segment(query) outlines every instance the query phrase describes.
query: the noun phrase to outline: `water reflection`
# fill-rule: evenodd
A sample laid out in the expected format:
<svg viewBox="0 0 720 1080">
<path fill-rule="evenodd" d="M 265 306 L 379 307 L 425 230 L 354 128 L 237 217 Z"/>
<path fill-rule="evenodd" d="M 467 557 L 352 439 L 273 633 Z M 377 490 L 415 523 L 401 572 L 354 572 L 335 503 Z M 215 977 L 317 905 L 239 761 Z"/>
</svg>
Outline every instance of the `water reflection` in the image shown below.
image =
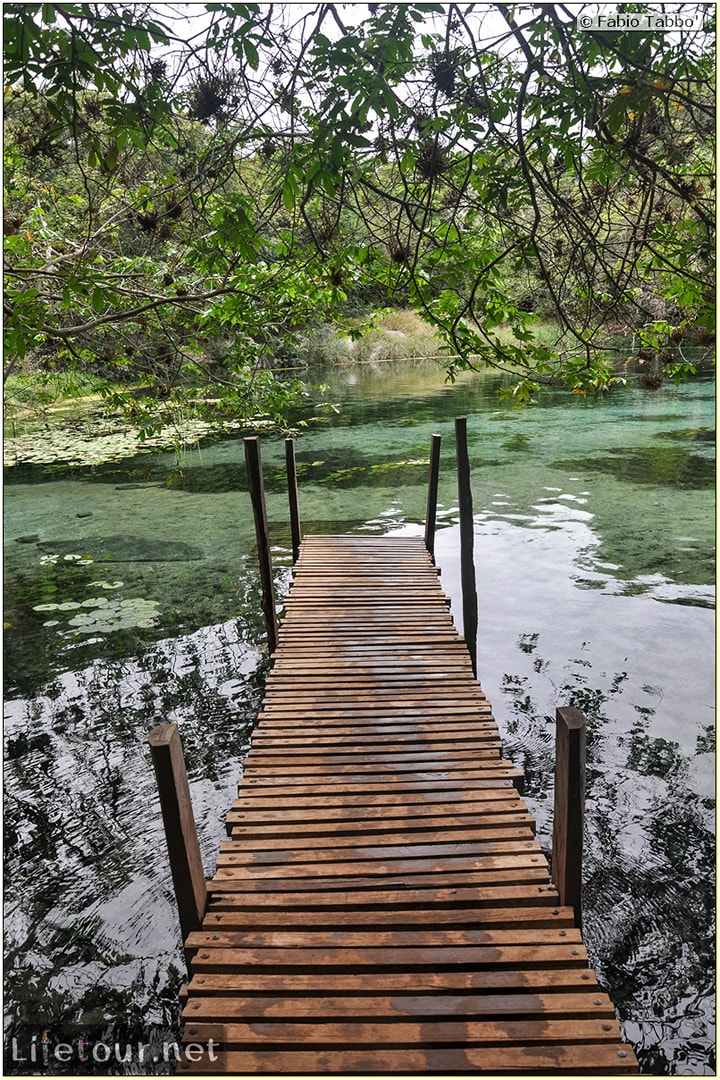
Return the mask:
<svg viewBox="0 0 720 1080">
<path fill-rule="evenodd" d="M 36 699 L 8 703 L 6 722 L 7 748 L 5 768 L 6 950 L 6 1001 L 12 1001 L 6 1072 L 35 1072 L 17 1059 L 46 1030 L 56 1042 L 69 1042 L 80 1037 L 136 1043 L 177 1033 L 179 1010 L 177 994 L 183 975 L 180 937 L 171 889 L 153 774 L 146 743 L 153 723 L 176 721 L 181 731 L 206 870 L 212 872 L 223 827 L 265 681 L 263 654 L 247 642 L 243 624 L 233 621 L 182 638 L 157 642 L 134 659 L 96 662 L 80 671 L 58 675 Z"/>
<path fill-rule="evenodd" d="M 509 757 L 526 769 L 526 797 L 538 821 L 538 837 L 550 857 L 552 828 L 554 709 L 558 700 L 583 710 L 587 719 L 587 773 L 584 868 L 584 934 L 598 978 L 609 989 L 624 1026 L 625 1037 L 634 1045 L 643 1073 L 714 1075 L 714 1006 L 715 906 L 714 801 L 693 789 L 693 778 L 712 764 L 715 749 L 714 726 L 696 727 L 694 753 L 685 753 L 678 742 L 651 735 L 649 728 L 656 708 L 649 702 L 663 698 L 661 687 L 646 686 L 642 704 L 631 704 L 636 718 L 628 732 L 618 722 L 618 700 L 628 692 L 628 672 L 600 677 L 584 656 L 568 661 L 558 674 L 542 654 L 542 633 L 527 633 L 517 643 L 522 652 L 533 657 L 534 678 L 505 674 L 503 688 L 509 707 L 504 746 Z"/>
</svg>

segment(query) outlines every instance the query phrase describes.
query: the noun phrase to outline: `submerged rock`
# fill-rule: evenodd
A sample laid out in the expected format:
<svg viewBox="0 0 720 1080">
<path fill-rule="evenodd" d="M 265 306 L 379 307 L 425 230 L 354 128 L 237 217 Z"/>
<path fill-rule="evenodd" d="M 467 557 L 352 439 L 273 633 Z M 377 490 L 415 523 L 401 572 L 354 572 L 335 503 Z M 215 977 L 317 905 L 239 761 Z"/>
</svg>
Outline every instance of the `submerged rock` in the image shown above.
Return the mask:
<svg viewBox="0 0 720 1080">
<path fill-rule="evenodd" d="M 178 541 L 170 541 L 134 536 L 117 535 L 105 537 L 92 537 L 70 540 L 49 540 L 38 543 L 38 548 L 43 551 L 61 555 L 78 552 L 91 556 L 97 562 L 146 562 L 189 561 L 202 559 L 202 552 L 188 544 Z"/>
</svg>

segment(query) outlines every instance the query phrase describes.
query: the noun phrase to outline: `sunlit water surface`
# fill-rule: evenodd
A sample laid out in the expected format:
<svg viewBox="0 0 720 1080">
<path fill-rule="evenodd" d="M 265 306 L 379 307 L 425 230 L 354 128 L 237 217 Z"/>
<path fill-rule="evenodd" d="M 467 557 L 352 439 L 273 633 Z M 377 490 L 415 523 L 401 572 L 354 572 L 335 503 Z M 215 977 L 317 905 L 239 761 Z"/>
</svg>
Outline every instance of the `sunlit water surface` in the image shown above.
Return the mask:
<svg viewBox="0 0 720 1080">
<path fill-rule="evenodd" d="M 522 413 L 499 401 L 493 375 L 466 375 L 450 386 L 434 365 L 387 364 L 322 374 L 337 409 L 309 410 L 296 447 L 304 531 L 420 534 L 425 511 L 430 434 L 443 435 L 436 552 L 457 622 L 461 625 L 453 417 L 467 415 L 475 514 L 475 552 L 479 600 L 478 669 L 502 731 L 506 753 L 527 771 L 526 795 L 548 852 L 551 827 L 554 712 L 557 704 L 577 705 L 589 719 L 584 931 L 592 961 L 619 1012 L 645 1073 L 714 1075 L 714 386 L 704 381 L 653 391 L 624 389 L 597 403 L 556 392 Z M 6 668 L 5 783 L 6 1072 L 170 1072 L 166 1050 L 177 1036 L 183 960 L 146 736 L 155 723 L 176 721 L 181 729 L 206 871 L 210 874 L 252 731 L 267 668 L 252 520 L 241 440 L 224 440 L 178 455 L 146 456 L 96 468 L 8 469 L 5 493 Z M 279 591 L 287 583 L 291 561 L 283 441 L 266 437 L 261 445 Z M 81 1039 L 119 1049 L 108 1062 L 78 1059 Z M 42 1058 L 57 1042 L 74 1043 L 73 1061 L 48 1068 Z"/>
</svg>

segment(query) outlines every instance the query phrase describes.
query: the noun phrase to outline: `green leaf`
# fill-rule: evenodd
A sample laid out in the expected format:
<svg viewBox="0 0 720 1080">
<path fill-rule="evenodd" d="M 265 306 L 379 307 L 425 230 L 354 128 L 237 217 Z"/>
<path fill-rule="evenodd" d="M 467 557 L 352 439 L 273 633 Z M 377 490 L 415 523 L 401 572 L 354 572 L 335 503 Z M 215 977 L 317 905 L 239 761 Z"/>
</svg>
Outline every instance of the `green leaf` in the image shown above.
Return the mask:
<svg viewBox="0 0 720 1080">
<path fill-rule="evenodd" d="M 397 98 L 393 91 L 388 87 L 384 87 L 382 93 L 382 98 L 388 112 L 393 119 L 398 119 L 399 115 L 399 110 Z"/>
<path fill-rule="evenodd" d="M 282 195 L 282 200 L 285 207 L 289 212 L 294 212 L 296 200 L 298 193 L 298 187 L 295 178 L 291 172 L 287 173 L 283 186 Z"/>
<path fill-rule="evenodd" d="M 248 63 L 253 70 L 257 70 L 260 63 L 259 53 L 255 46 L 249 39 L 245 39 L 243 43 L 244 52 Z"/>
</svg>

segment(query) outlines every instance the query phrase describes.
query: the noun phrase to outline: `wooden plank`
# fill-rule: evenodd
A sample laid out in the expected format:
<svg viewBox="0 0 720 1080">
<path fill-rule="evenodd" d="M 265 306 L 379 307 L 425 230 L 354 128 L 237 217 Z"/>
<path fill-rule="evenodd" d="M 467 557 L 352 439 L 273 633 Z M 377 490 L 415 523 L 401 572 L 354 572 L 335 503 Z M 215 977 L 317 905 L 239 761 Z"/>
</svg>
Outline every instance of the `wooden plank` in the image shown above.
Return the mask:
<svg viewBox="0 0 720 1080">
<path fill-rule="evenodd" d="M 288 970 L 302 969 L 311 971 L 320 967 L 325 970 L 337 968 L 358 973 L 358 989 L 362 991 L 361 972 L 366 968 L 393 970 L 439 969 L 443 967 L 481 967 L 486 966 L 514 968 L 582 966 L 587 966 L 587 953 L 582 945 L 562 945 L 476 946 L 466 944 L 454 946 L 395 947 L 390 950 L 379 948 L 297 948 L 286 950 L 274 948 L 208 948 L 199 950 L 192 959 L 193 972 L 263 969 L 269 971 L 275 967 Z"/>
<path fill-rule="evenodd" d="M 316 1019 L 311 1026 L 282 1020 L 268 1021 L 257 1020 L 249 1025 L 230 1021 L 225 1025 L 224 1038 L 226 1045 L 289 1048 L 301 1044 L 306 1047 L 341 1047 L 362 1044 L 375 1048 L 385 1045 L 396 1047 L 446 1047 L 453 1044 L 463 1046 L 506 1046 L 527 1047 L 538 1042 L 561 1045 L 617 1042 L 621 1038 L 618 1020 L 595 1018 L 560 1020 L 544 1017 L 538 1020 L 505 1018 L 501 1022 L 464 1020 L 458 1021 L 436 1018 L 431 1022 L 412 1021 L 387 1023 L 369 1021 L 352 1023 L 348 1021 Z M 202 1038 L 201 1026 L 198 1034 Z"/>
<path fill-rule="evenodd" d="M 221 1050 L 222 1071 L 239 1076 L 250 1076 L 258 1074 L 322 1075 L 362 1075 L 465 1074 L 469 1072 L 496 1075 L 500 1073 L 525 1073 L 531 1075 L 555 1075 L 559 1073 L 606 1076 L 637 1073 L 638 1069 L 631 1047 L 623 1043 L 619 1050 L 612 1044 L 593 1045 L 512 1047 L 450 1047 L 430 1051 L 409 1047 L 398 1050 L 378 1050 L 372 1047 L 342 1050 L 257 1050 Z M 202 1058 L 194 1054 L 179 1064 L 184 1074 L 218 1074 L 218 1057 L 212 1052 Z M 197 1024 L 195 1032 L 188 1032 L 187 1041 L 194 1047 L 203 1045 L 203 1027 Z"/>
<path fill-rule="evenodd" d="M 324 808 L 322 819 L 331 819 L 347 812 L 350 817 L 355 810 L 361 817 L 366 808 L 393 807 L 397 813 L 431 813 L 442 807 L 449 806 L 472 813 L 486 801 L 494 803 L 506 799 L 516 806 L 524 806 L 510 780 L 500 779 L 497 784 L 475 784 L 471 787 L 457 782 L 448 781 L 430 786 L 422 785 L 419 792 L 404 787 L 400 793 L 397 789 L 370 791 L 349 794 L 336 790 L 328 793 L 302 788 L 296 789 L 297 796 L 291 806 L 285 806 L 279 811 L 277 800 L 259 787 L 250 791 L 244 787 L 232 806 L 238 810 L 264 808 L 285 818 L 294 811 L 303 812 L 308 807 Z"/>
<path fill-rule="evenodd" d="M 534 819 L 529 814 L 489 817 L 477 823 L 473 819 L 442 818 L 431 820 L 435 828 L 422 827 L 409 819 L 395 820 L 390 831 L 388 821 L 381 817 L 371 822 L 363 821 L 321 823 L 307 822 L 292 826 L 257 824 L 230 827 L 232 839 L 241 843 L 246 850 L 255 848 L 265 850 L 278 846 L 294 846 L 310 849 L 327 843 L 330 838 L 335 845 L 355 845 L 361 836 L 369 837 L 379 843 L 391 843 L 427 841 L 440 834 L 446 842 L 465 839 L 496 839 L 509 836 L 530 837 L 534 835 Z"/>
<path fill-rule="evenodd" d="M 365 767 L 373 773 L 374 778 L 380 778 L 386 771 L 396 774 L 405 772 L 415 774 L 432 770 L 450 771 L 459 770 L 469 771 L 474 768 L 485 768 L 499 760 L 499 745 L 494 747 L 468 749 L 464 756 L 467 760 L 458 760 L 456 755 L 450 756 L 447 752 L 403 753 L 387 753 L 375 756 L 358 753 L 353 755 L 303 755 L 280 764 L 281 759 L 277 755 L 249 754 L 243 766 L 244 776 L 248 779 L 260 776 L 271 780 L 279 776 L 295 776 L 300 769 L 306 778 L 329 775 L 337 778 L 359 773 Z"/>
<path fill-rule="evenodd" d="M 384 842 L 376 838 L 374 844 L 351 844 L 327 847 L 328 840 L 321 841 L 321 846 L 302 843 L 296 847 L 284 843 L 276 848 L 270 845 L 262 845 L 253 850 L 242 840 L 228 840 L 221 842 L 217 866 L 234 865 L 281 865 L 285 867 L 311 862 L 314 867 L 326 862 L 340 866 L 348 861 L 356 862 L 372 859 L 430 859 L 434 862 L 446 856 L 450 858 L 465 856 L 476 858 L 499 855 L 536 853 L 541 857 L 541 849 L 537 840 L 528 836 L 529 830 L 513 830 L 518 836 L 499 840 L 484 838 L 474 838 L 467 842 L 446 842 L 441 833 L 434 835 L 433 842 L 405 841 L 396 844 L 389 838 Z"/>
<path fill-rule="evenodd" d="M 417 883 L 407 888 L 404 882 L 360 894 L 352 891 L 345 895 L 333 895 L 308 889 L 307 884 L 296 884 L 294 890 L 287 890 L 281 895 L 271 895 L 260 898 L 239 891 L 233 896 L 230 890 L 218 891 L 216 879 L 211 882 L 210 911 L 206 919 L 216 919 L 219 907 L 226 911 L 230 906 L 245 910 L 260 910 L 300 908 L 322 911 L 375 911 L 420 909 L 425 910 L 466 909 L 476 911 L 480 919 L 485 908 L 501 904 L 523 909 L 529 906 L 547 907 L 551 914 L 556 910 L 561 911 L 557 892 L 552 885 L 541 880 L 536 884 L 508 884 L 487 883 L 483 886 L 445 887 L 445 883 L 419 887 Z"/>
<path fill-rule="evenodd" d="M 419 930 L 344 931 L 271 929 L 234 932 L 223 928 L 209 931 L 197 931 L 188 936 L 186 947 L 200 951 L 218 949 L 277 949 L 282 951 L 284 959 L 292 963 L 294 950 L 326 948 L 341 952 L 345 949 L 360 950 L 373 949 L 375 956 L 386 957 L 390 950 L 416 948 L 438 949 L 447 946 L 478 946 L 501 947 L 528 946 L 534 948 L 581 943 L 580 931 L 574 927 L 567 929 L 534 927 L 530 928 L 447 929 Z"/>
<path fill-rule="evenodd" d="M 482 994 L 501 991 L 514 993 L 531 990 L 553 992 L 583 991 L 597 998 L 600 992 L 595 974 L 584 966 L 560 967 L 554 968 L 538 968 L 521 970 L 489 967 L 481 971 L 456 968 L 445 971 L 420 971 L 404 972 L 390 971 L 363 973 L 362 991 L 355 994 L 356 1000 L 363 1000 L 370 995 L 402 992 L 415 995 L 429 993 L 471 992 L 479 998 Z M 343 993 L 359 990 L 357 979 L 354 973 L 319 970 L 313 973 L 292 972 L 288 973 L 266 972 L 193 974 L 188 988 L 200 997 L 210 994 L 277 994 L 281 995 Z M 190 1013 L 197 1012 L 191 999 L 185 1010 Z"/>
<path fill-rule="evenodd" d="M 437 889 L 441 884 L 448 887 L 493 886 L 518 883 L 544 885 L 548 879 L 547 866 L 519 866 L 513 863 L 510 867 L 497 865 L 480 869 L 466 868 L 427 873 L 391 870 L 376 864 L 374 873 L 365 873 L 346 867 L 347 875 L 314 876 L 292 875 L 284 878 L 273 874 L 249 874 L 226 867 L 219 868 L 207 889 L 214 891 L 271 893 L 276 892 L 295 892 L 299 889 L 325 890 L 345 894 L 349 892 L 386 891 L 390 888 L 415 889 L 428 885 Z"/>
<path fill-rule="evenodd" d="M 465 995 L 453 994 L 422 994 L 410 992 L 404 995 L 290 997 L 276 996 L 201 997 L 198 1008 L 186 1007 L 182 1018 L 191 1023 L 223 1023 L 234 1020 L 339 1019 L 362 1021 L 392 1017 L 424 1018 L 431 1017 L 446 1017 L 456 1019 L 496 1018 L 531 1019 L 537 1016 L 570 1019 L 616 1019 L 614 1007 L 606 994 L 568 993 L 495 993 Z"/>
<path fill-rule="evenodd" d="M 311 901 L 307 900 L 304 905 L 294 909 L 270 910 L 263 906 L 252 909 L 244 907 L 221 912 L 214 910 L 204 918 L 203 929 L 213 935 L 217 930 L 286 929 L 328 930 L 344 928 L 383 930 L 410 925 L 417 927 L 478 929 L 499 928 L 511 925 L 513 929 L 560 929 L 573 927 L 573 909 L 569 907 L 487 908 L 480 913 L 476 909 L 462 908 L 438 908 L 430 911 L 402 905 L 399 901 L 392 907 L 340 910 L 312 910 Z"/>
<path fill-rule="evenodd" d="M 429 745 L 461 749 L 467 743 L 480 743 L 497 740 L 497 729 L 493 723 L 471 724 L 461 722 L 456 725 L 406 725 L 396 723 L 391 727 L 383 726 L 382 731 L 357 729 L 354 725 L 342 727 L 335 725 L 330 733 L 312 731 L 302 734 L 291 723 L 286 726 L 275 722 L 272 730 L 254 734 L 251 749 L 287 753 L 297 748 L 320 749 L 329 746 L 345 750 L 361 747 L 412 747 Z"/>
</svg>

